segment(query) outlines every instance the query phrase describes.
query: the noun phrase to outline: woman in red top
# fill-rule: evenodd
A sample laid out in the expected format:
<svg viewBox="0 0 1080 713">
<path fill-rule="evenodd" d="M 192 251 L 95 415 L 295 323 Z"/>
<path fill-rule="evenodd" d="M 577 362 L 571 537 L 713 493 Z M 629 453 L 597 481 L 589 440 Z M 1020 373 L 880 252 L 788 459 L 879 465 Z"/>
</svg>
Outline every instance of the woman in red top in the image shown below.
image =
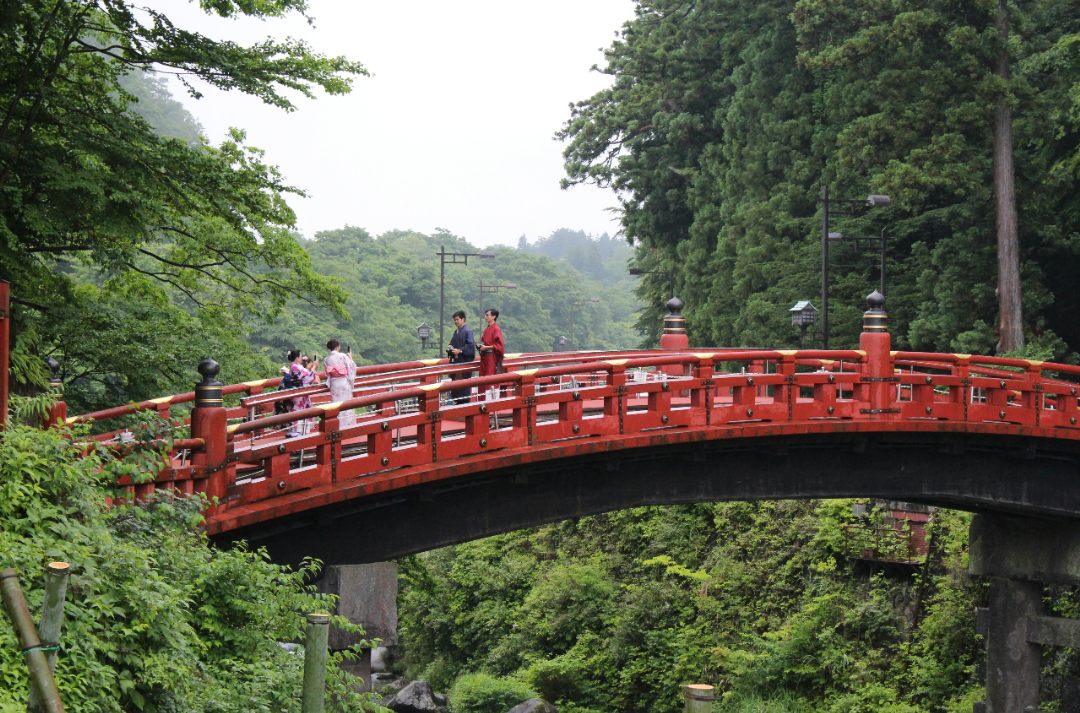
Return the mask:
<svg viewBox="0 0 1080 713">
<path fill-rule="evenodd" d="M 484 376 L 502 373 L 502 363 L 505 350 L 502 332 L 497 322 L 499 311 L 490 307 L 484 314 L 484 319 L 487 325 L 477 346 L 480 356 L 480 366 L 479 375 Z"/>
</svg>

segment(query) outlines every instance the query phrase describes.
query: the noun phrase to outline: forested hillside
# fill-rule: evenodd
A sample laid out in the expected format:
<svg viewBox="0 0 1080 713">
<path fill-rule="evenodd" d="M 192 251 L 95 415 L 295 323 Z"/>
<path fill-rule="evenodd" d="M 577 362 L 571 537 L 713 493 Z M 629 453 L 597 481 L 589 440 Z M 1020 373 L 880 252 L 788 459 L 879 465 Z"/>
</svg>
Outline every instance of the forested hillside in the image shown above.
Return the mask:
<svg viewBox="0 0 1080 713">
<path fill-rule="evenodd" d="M 349 227 L 317 233 L 314 240 L 302 240 L 316 271 L 337 281 L 349 295 L 345 302 L 346 316 L 295 299 L 278 318 L 255 329 L 252 342 L 275 356 L 288 347 L 320 352 L 328 337 L 335 336 L 351 346 L 357 359 L 365 363 L 390 362 L 444 355 L 445 344 L 438 343 L 440 284 L 440 248 L 449 252 L 494 254 L 494 259 L 471 258 L 467 265 L 446 265 L 445 294 L 444 342 L 448 342 L 453 330 L 450 314 L 462 308 L 474 330 L 483 329 L 482 311 L 493 306 L 500 310 L 500 322 L 510 352 L 551 351 L 558 336 L 566 336 L 576 349 L 622 349 L 636 346 L 640 339 L 633 327 L 639 307 L 623 261 L 621 278 L 604 282 L 588 274 L 591 267 L 573 260 L 556 260 L 532 250 L 495 246 L 481 250 L 463 238 L 443 231 L 432 236 L 402 230 L 374 237 L 361 228 Z M 568 251 L 589 254 L 597 243 L 581 233 L 566 230 Z M 423 353 L 415 330 L 422 321 L 432 327 L 434 336 Z M 600 265 L 613 274 L 613 259 Z"/>
<path fill-rule="evenodd" d="M 561 229 L 544 238 L 538 239 L 531 244 L 522 236 L 518 243 L 518 250 L 544 255 L 550 258 L 567 262 L 584 274 L 605 285 L 610 285 L 627 282 L 628 278 L 627 270 L 634 253 L 630 245 L 623 239 L 612 237 L 606 234 L 590 238 L 580 231 Z"/>
</svg>

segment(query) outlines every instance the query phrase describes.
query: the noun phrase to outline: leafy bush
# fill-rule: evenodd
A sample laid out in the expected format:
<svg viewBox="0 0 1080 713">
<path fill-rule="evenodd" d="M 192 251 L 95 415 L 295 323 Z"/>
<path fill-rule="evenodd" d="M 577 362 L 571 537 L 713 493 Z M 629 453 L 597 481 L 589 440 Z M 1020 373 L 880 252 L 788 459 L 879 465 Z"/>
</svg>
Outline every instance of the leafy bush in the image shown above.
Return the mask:
<svg viewBox="0 0 1080 713">
<path fill-rule="evenodd" d="M 461 676 L 455 683 L 449 695 L 451 709 L 452 713 L 504 713 L 516 705 L 538 695 L 517 679 L 499 678 L 484 673 L 472 673 Z"/>
<path fill-rule="evenodd" d="M 603 705 L 604 700 L 599 697 L 599 692 L 593 682 L 596 678 L 595 673 L 590 667 L 582 647 L 576 647 L 572 651 L 552 659 L 536 661 L 522 672 L 526 683 L 539 692 L 540 697 L 555 704 L 561 710 L 570 703 Z"/>
<path fill-rule="evenodd" d="M 212 547 L 198 528 L 205 500 L 161 495 L 146 504 L 105 506 L 118 473 L 130 469 L 101 454 L 84 455 L 83 448 L 62 432 L 11 426 L 0 436 L 0 567 L 15 568 L 32 611 L 40 611 L 43 594 L 41 575 L 45 562 L 59 559 L 72 564 L 57 673 L 60 694 L 68 710 L 92 713 L 129 711 L 230 713 L 299 711 L 304 658 L 285 651 L 277 642 L 304 640 L 304 612 L 332 608 L 332 598 L 315 593 L 304 581 L 317 569 L 312 562 L 297 571 L 271 563 L 265 553 L 239 547 L 223 551 Z M 0 627 L 0 711 L 24 708 L 28 690 L 27 668 L 9 625 Z M 369 697 L 354 693 L 354 681 L 338 667 L 344 656 L 334 656 L 327 677 L 331 710 L 376 710 Z M 340 617 L 334 625 L 351 626 Z"/>
</svg>

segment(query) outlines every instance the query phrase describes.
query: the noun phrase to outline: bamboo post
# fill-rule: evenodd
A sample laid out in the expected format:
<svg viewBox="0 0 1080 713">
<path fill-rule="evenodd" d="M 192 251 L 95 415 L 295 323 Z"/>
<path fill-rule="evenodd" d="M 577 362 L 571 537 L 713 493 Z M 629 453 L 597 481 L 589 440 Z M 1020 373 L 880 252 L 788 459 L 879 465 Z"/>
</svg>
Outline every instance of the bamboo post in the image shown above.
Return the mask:
<svg viewBox="0 0 1080 713">
<path fill-rule="evenodd" d="M 18 582 L 14 569 L 4 569 L 0 574 L 0 582 L 5 609 L 12 623 L 26 659 L 31 678 L 32 687 L 37 688 L 41 696 L 44 710 L 48 713 L 63 713 L 64 709 L 44 652 L 24 596 Z"/>
<path fill-rule="evenodd" d="M 0 279 L 0 431 L 6 427 L 8 408 L 10 345 L 10 286 L 8 282 Z"/>
<path fill-rule="evenodd" d="M 330 615 L 326 612 L 314 612 L 307 615 L 308 628 L 306 636 L 302 707 L 302 713 L 323 713 L 324 708 L 327 649 Z"/>
<path fill-rule="evenodd" d="M 46 571 L 45 596 L 39 629 L 42 646 L 48 649 L 58 645 L 64 618 L 64 606 L 70 568 L 67 562 L 56 561 L 48 564 Z M 31 687 L 28 708 L 29 713 L 39 713 L 45 710 L 42 706 L 41 697 L 36 687 Z M 55 671 L 56 650 L 49 650 L 45 654 L 50 673 Z"/>
<path fill-rule="evenodd" d="M 712 711 L 715 698 L 715 687 L 708 684 L 688 684 L 684 686 L 685 696 L 685 713 L 709 713 Z"/>
</svg>

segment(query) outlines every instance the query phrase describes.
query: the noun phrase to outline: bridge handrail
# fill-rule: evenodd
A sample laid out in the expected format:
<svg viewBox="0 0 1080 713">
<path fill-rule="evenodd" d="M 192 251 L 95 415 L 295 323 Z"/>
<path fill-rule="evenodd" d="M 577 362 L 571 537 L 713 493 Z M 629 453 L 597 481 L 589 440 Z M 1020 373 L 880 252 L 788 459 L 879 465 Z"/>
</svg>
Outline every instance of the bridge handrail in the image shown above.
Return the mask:
<svg viewBox="0 0 1080 713">
<path fill-rule="evenodd" d="M 577 352 L 512 354 L 507 362 L 508 369 L 519 370 L 553 364 L 563 365 L 547 377 L 581 375 L 581 365 L 617 359 L 672 359 L 676 361 L 650 363 L 635 361 L 635 368 L 648 368 L 676 363 L 684 358 L 678 355 L 712 355 L 714 362 L 733 361 L 760 361 L 766 364 L 793 355 L 796 367 L 836 370 L 853 369 L 865 355 L 857 350 L 791 350 L 724 348 L 704 348 L 681 350 L 629 350 L 618 352 Z M 1044 371 L 1064 375 L 1080 377 L 1080 366 L 1046 362 L 1010 357 L 904 351 L 893 351 L 892 355 L 896 369 L 910 368 L 947 370 L 965 366 L 972 377 L 985 376 L 1010 380 L 1041 378 Z M 256 421 L 266 428 L 303 421 L 310 417 L 297 412 L 269 421 L 261 410 L 278 401 L 308 396 L 322 408 L 329 398 L 325 384 L 284 391 L 266 390 L 280 385 L 281 377 L 225 385 L 222 389 L 224 395 L 246 393 L 238 407 L 229 407 L 228 419 Z M 452 374 L 475 371 L 476 364 L 451 364 L 445 359 L 423 359 L 384 365 L 364 365 L 358 368 L 354 391 L 387 386 L 399 393 L 401 383 L 431 383 Z M 76 423 L 92 419 L 99 421 L 147 410 L 155 410 L 164 417 L 168 417 L 173 406 L 194 401 L 194 391 L 101 410 L 68 418 L 66 423 Z M 115 442 L 122 437 L 123 429 L 92 436 L 96 441 Z M 1049 382 L 1046 389 L 1052 395 L 1074 383 L 1058 379 L 1061 383 Z M 454 388 L 471 388 L 477 384 L 458 380 Z"/>
<path fill-rule="evenodd" d="M 794 363 L 796 352 L 785 350 L 760 350 L 724 349 L 720 350 L 655 350 L 640 358 L 591 358 L 583 363 L 562 364 L 558 366 L 528 369 L 513 369 L 501 374 L 451 381 L 441 381 L 407 388 L 381 391 L 330 404 L 324 404 L 283 414 L 266 415 L 258 419 L 229 425 L 229 433 L 239 435 L 318 417 L 328 412 L 334 413 L 418 398 L 426 394 L 455 390 L 511 385 L 520 383 L 525 373 L 537 380 L 554 377 L 591 374 L 600 371 L 610 372 L 613 365 L 629 369 L 708 363 L 712 366 L 723 361 L 763 361 L 789 359 Z M 827 355 L 856 364 L 863 356 L 858 350 L 819 351 L 809 350 L 804 359 L 809 362 Z M 548 362 L 566 361 L 566 358 L 542 360 Z"/>
<path fill-rule="evenodd" d="M 475 370 L 477 365 L 451 364 L 444 359 L 425 359 L 385 364 L 360 365 L 357 369 L 357 379 L 354 388 L 367 383 L 392 383 L 407 375 L 440 375 Z M 244 393 L 239 408 L 248 409 L 282 400 L 325 393 L 325 373 L 319 373 L 324 384 L 278 392 L 282 377 L 276 377 L 224 385 L 221 392 L 226 396 Z M 145 411 L 156 411 L 163 417 L 169 417 L 172 407 L 194 402 L 195 391 L 190 391 L 126 404 L 68 417 L 65 422 L 69 425 L 91 421 L 100 422 Z M 580 361 L 599 360 L 639 354 L 666 353 L 666 350 L 625 350 L 616 352 L 511 353 L 507 355 L 506 366 L 516 366 L 563 361 L 572 358 Z M 95 440 L 106 441 L 115 439 L 121 429 L 94 435 Z M 240 414 L 229 416 L 235 418 Z"/>
</svg>

